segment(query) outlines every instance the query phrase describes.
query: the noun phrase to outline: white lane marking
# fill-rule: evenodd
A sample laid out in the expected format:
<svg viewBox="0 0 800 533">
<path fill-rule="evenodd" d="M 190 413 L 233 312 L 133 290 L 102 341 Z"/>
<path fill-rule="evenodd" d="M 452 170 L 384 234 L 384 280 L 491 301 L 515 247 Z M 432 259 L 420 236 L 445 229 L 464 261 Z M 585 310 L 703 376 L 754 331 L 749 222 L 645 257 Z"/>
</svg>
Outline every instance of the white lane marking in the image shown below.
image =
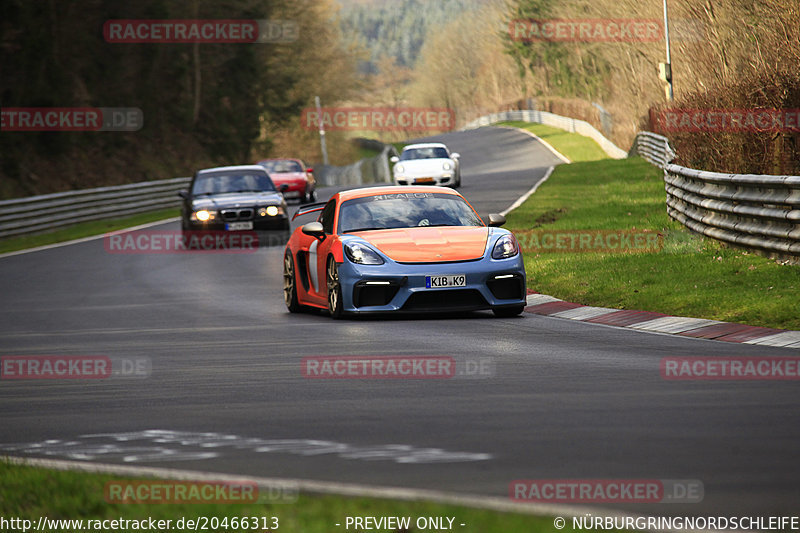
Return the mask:
<svg viewBox="0 0 800 533">
<path fill-rule="evenodd" d="M 621 513 L 617 509 L 531 502 L 515 502 L 506 497 L 476 496 L 429 489 L 415 489 L 290 478 L 274 478 L 247 476 L 214 472 L 96 463 L 85 463 L 74 461 L 0 456 L 0 460 L 6 461 L 11 464 L 70 471 L 137 477 L 200 481 L 215 481 L 252 482 L 262 487 L 296 486 L 301 493 L 324 494 L 405 501 L 423 501 L 471 508 L 548 517 L 580 518 L 588 515 L 615 517 L 648 517 L 644 515 Z M 667 531 L 655 529 L 651 531 Z"/>
<path fill-rule="evenodd" d="M 499 214 L 505 216 L 512 211 L 517 208 L 528 199 L 531 195 L 535 193 L 539 186 L 548 180 L 554 170 L 555 167 L 551 166 L 548 169 L 544 177 L 539 181 L 530 189 L 524 194 L 520 197 L 510 206 Z"/>
<path fill-rule="evenodd" d="M 542 144 L 547 148 L 557 157 L 563 161 L 563 162 L 568 164 L 572 162 L 571 160 L 557 150 L 550 144 L 532 132 L 524 129 L 510 126 L 493 126 L 498 128 L 510 129 L 518 131 L 530 136 Z"/>
<path fill-rule="evenodd" d="M 68 241 L 46 245 L 0 254 L 0 259 L 8 257 L 26 254 L 41 251 L 87 242 L 104 238 L 108 233 L 96 235 Z M 181 217 L 174 217 L 119 230 L 114 230 L 115 233 L 125 233 L 168 223 L 179 221 Z"/>
<path fill-rule="evenodd" d="M 85 460 L 94 460 L 101 456 L 120 457 L 123 462 L 145 462 L 210 459 L 222 456 L 226 449 L 244 450 L 256 453 L 285 453 L 305 456 L 334 455 L 344 459 L 393 461 L 400 464 L 422 464 L 484 461 L 492 459 L 492 454 L 448 451 L 438 448 L 420 448 L 409 445 L 392 444 L 359 446 L 331 441 L 304 439 L 271 439 L 251 438 L 228 434 L 205 432 L 188 432 L 156 429 L 132 432 L 81 435 L 77 439 L 65 441 L 56 439 L 39 442 L 18 444 L 0 444 L 0 450 Z"/>
</svg>

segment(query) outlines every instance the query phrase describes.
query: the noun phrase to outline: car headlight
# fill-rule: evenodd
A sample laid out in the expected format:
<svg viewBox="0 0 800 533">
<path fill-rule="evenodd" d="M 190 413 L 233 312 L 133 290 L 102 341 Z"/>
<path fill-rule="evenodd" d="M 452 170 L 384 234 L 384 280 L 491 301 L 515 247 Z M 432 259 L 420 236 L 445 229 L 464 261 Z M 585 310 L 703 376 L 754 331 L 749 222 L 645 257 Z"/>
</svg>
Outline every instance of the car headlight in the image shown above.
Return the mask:
<svg viewBox="0 0 800 533">
<path fill-rule="evenodd" d="M 205 222 L 213 220 L 216 218 L 216 212 L 204 209 L 193 212 L 191 216 L 192 220 L 200 221 L 201 222 Z"/>
<path fill-rule="evenodd" d="M 443 169 L 446 170 L 451 170 L 452 166 L 451 163 L 447 162 L 443 163 Z"/>
<path fill-rule="evenodd" d="M 384 260 L 372 249 L 360 243 L 344 244 L 344 250 L 349 260 L 356 264 L 375 265 L 383 264 Z"/>
<path fill-rule="evenodd" d="M 519 253 L 519 247 L 516 239 L 512 234 L 508 234 L 497 240 L 493 249 L 492 254 L 492 259 L 503 259 L 513 257 Z"/>
<path fill-rule="evenodd" d="M 262 217 L 267 216 L 273 217 L 284 214 L 284 210 L 282 206 L 278 206 L 272 205 L 273 206 L 262 207 L 258 209 L 258 215 Z"/>
<path fill-rule="evenodd" d="M 394 170 L 395 173 L 402 173 L 404 172 L 404 168 L 403 165 L 397 164 L 399 165 L 395 165 Z"/>
</svg>

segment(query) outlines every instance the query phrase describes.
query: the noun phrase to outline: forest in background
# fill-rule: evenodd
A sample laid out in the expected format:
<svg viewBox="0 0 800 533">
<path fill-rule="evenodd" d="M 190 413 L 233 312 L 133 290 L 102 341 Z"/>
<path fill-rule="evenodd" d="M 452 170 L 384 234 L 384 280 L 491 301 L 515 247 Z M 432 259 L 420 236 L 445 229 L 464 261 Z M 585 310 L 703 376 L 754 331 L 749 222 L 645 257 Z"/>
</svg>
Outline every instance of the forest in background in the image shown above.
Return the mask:
<svg viewBox="0 0 800 533">
<path fill-rule="evenodd" d="M 139 0 L 132 2 L 89 0 L 78 2 L 31 2 L 24 0 L 5 0 L 0 6 L 0 47 L 3 73 L 0 79 L 0 107 L 134 107 L 143 110 L 144 128 L 135 132 L 28 133 L 0 131 L 0 198 L 190 175 L 197 167 L 244 163 L 272 153 L 279 131 L 296 118 L 316 94 L 330 102 L 346 98 L 355 83 L 356 57 L 341 45 L 338 26 L 333 22 L 337 7 L 329 0 Z M 110 44 L 103 39 L 103 23 L 112 19 L 272 19 L 296 21 L 301 30 L 297 42 L 253 44 Z"/>
<path fill-rule="evenodd" d="M 629 147 L 637 130 L 657 127 L 649 118 L 663 108 L 800 108 L 800 4 L 795 0 L 669 0 L 676 102 L 667 104 L 657 70 L 664 57 L 664 42 L 518 42 L 509 37 L 509 22 L 523 18 L 636 18 L 661 20 L 662 0 L 143 0 L 131 4 L 98 0 L 36 4 L 20 0 L 6 0 L 0 9 L 0 48 L 3 60 L 0 96 L 1 107 L 56 106 L 139 107 L 144 111 L 145 128 L 133 133 L 0 133 L 0 198 L 185 175 L 202 166 L 246 162 L 269 156 L 299 156 L 316 165 L 322 160 L 317 132 L 300 124 L 301 111 L 319 94 L 324 106 L 423 106 L 452 108 L 461 124 L 488 112 L 529 106 L 590 121 L 624 149 Z M 102 22 L 115 18 L 242 18 L 295 20 L 301 28 L 298 42 L 253 45 L 109 44 L 102 39 Z M 800 174 L 800 136 L 796 133 L 669 133 L 683 163 L 708 170 Z M 360 153 L 347 139 L 360 134 L 391 142 L 423 133 L 409 132 L 328 132 L 328 146 L 332 164 L 351 163 Z M 603 122 L 598 106 L 608 112 Z"/>
</svg>

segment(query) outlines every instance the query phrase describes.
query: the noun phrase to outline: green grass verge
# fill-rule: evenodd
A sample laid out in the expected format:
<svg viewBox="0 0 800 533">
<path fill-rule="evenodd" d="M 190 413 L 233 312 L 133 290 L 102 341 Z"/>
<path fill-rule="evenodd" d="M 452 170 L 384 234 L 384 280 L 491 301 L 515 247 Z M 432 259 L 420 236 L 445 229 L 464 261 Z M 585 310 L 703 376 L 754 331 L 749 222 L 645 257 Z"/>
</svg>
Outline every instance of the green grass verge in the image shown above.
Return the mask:
<svg viewBox="0 0 800 533">
<path fill-rule="evenodd" d="M 516 232 L 532 229 L 544 230 L 599 229 L 647 229 L 659 231 L 664 237 L 664 248 L 656 253 L 538 253 L 528 250 L 525 255 L 528 286 L 537 291 L 569 301 L 590 305 L 661 312 L 672 315 L 706 318 L 761 326 L 800 330 L 797 296 L 800 286 L 800 266 L 781 264 L 750 252 L 727 247 L 719 242 L 694 235 L 666 215 L 663 179 L 661 171 L 640 158 L 575 163 L 557 167 L 550 179 L 518 209 L 509 214 L 506 227 Z"/>
<path fill-rule="evenodd" d="M 506 513 L 425 502 L 404 502 L 380 499 L 300 494 L 296 503 L 220 504 L 112 504 L 105 500 L 104 489 L 106 482 L 122 480 L 118 476 L 43 469 L 0 462 L 0 516 L 7 518 L 16 517 L 33 520 L 35 525 L 40 515 L 53 519 L 140 519 L 151 517 L 157 520 L 176 520 L 181 517 L 192 519 L 199 517 L 277 517 L 279 532 L 316 533 L 345 530 L 345 517 L 350 516 L 364 516 L 383 517 L 389 516 L 412 517 L 412 523 L 419 517 L 455 517 L 453 529 L 478 532 L 528 533 L 566 531 L 574 531 L 568 518 L 566 528 L 558 531 L 553 524 L 553 518 L 511 513 Z M 228 527 L 204 531 L 245 531 Z M 79 529 L 57 529 L 61 533 L 71 532 Z M 421 531 L 413 526 L 407 531 Z"/>
<path fill-rule="evenodd" d="M 180 211 L 177 207 L 169 209 L 139 214 L 123 218 L 92 221 L 75 224 L 55 231 L 7 238 L 0 240 L 0 253 L 4 253 L 77 239 L 97 235 L 101 235 L 108 232 L 179 216 Z"/>
<path fill-rule="evenodd" d="M 600 160 L 610 158 L 595 141 L 587 137 L 542 124 L 534 124 L 518 121 L 499 122 L 498 125 L 510 126 L 530 131 L 545 141 L 573 162 L 579 162 Z"/>
</svg>

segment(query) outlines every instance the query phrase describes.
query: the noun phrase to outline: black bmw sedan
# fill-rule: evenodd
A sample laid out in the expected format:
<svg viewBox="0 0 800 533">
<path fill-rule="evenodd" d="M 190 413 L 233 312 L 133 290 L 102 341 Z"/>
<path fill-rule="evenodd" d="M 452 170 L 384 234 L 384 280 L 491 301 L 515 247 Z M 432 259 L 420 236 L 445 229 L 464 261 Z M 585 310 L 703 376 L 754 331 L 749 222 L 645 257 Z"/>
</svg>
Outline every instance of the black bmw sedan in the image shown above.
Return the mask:
<svg viewBox="0 0 800 533">
<path fill-rule="evenodd" d="M 196 171 L 188 191 L 177 193 L 183 198 L 182 213 L 182 230 L 187 231 L 243 231 L 288 230 L 289 222 L 286 203 L 281 193 L 276 187 L 263 167 L 256 165 L 244 165 L 211 168 Z"/>
</svg>

